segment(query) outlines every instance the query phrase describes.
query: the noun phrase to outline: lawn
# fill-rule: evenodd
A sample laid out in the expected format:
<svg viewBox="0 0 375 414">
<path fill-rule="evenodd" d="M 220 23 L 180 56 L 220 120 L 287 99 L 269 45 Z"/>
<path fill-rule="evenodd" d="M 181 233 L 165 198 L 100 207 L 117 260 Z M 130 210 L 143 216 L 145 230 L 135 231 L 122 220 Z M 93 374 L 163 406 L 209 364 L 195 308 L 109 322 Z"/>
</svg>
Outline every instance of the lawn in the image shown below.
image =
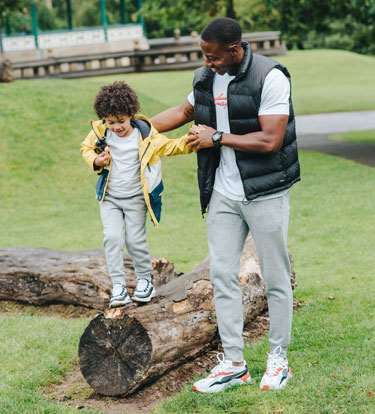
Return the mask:
<svg viewBox="0 0 375 414">
<path fill-rule="evenodd" d="M 332 139 L 336 141 L 349 142 L 370 143 L 375 143 L 375 130 L 365 130 L 361 131 L 358 131 L 348 132 L 337 134 L 330 136 L 330 139 Z"/>
<path fill-rule="evenodd" d="M 178 396 L 160 406 L 157 413 L 318 413 L 375 413 L 375 380 L 373 373 L 375 362 L 373 353 L 375 260 L 373 253 L 375 212 L 374 169 L 330 156 L 301 151 L 302 181 L 292 189 L 291 216 L 289 246 L 294 258 L 298 285 L 294 296 L 305 305 L 295 316 L 293 336 L 289 357 L 295 377 L 282 393 L 261 393 L 257 387 L 266 360 L 267 340 L 263 339 L 246 347 L 246 357 L 255 385 L 230 390 L 219 396 L 196 395 L 189 386 Z M 73 80 L 20 81 L 0 86 L 1 169 L 0 247 L 28 246 L 70 250 L 102 248 L 102 231 L 94 189 L 95 178 L 81 158 L 78 146 L 89 130 L 88 119 L 93 118 L 92 101 L 99 87 L 116 79 L 127 80 L 140 95 L 143 114 L 152 115 L 183 100 L 191 89 L 192 71 L 121 75 Z M 76 360 L 78 339 L 88 322 L 87 318 L 65 320 L 59 317 L 24 316 L 0 317 L 0 413 L 68 413 L 76 410 L 54 404 L 43 397 L 42 390 L 46 383 L 58 380 Z M 340 51 L 302 51 L 279 57 L 292 73 L 294 103 L 297 114 L 320 112 L 373 109 L 375 90 L 375 59 Z M 196 176 L 196 160 L 194 154 L 162 160 L 165 185 L 162 222 L 158 230 L 148 224 L 148 235 L 151 253 L 173 261 L 177 269 L 186 272 L 203 260 L 207 253 L 205 223 L 200 214 Z M 186 131 L 185 127 L 168 135 L 175 138 Z"/>
</svg>

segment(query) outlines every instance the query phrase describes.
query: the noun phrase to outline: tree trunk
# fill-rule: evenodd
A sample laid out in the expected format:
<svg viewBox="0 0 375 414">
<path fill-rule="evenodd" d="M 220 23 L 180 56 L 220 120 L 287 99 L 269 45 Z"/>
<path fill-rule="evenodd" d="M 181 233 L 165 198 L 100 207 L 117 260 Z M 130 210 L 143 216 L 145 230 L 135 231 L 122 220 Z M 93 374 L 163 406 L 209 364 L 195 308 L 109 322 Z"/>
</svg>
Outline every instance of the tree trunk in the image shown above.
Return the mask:
<svg viewBox="0 0 375 414">
<path fill-rule="evenodd" d="M 226 17 L 234 19 L 236 19 L 236 15 L 235 11 L 234 4 L 233 0 L 227 0 L 226 13 Z"/>
<path fill-rule="evenodd" d="M 111 281 L 108 275 L 104 252 L 100 250 L 94 250 L 79 252 L 58 251 L 42 248 L 11 248 L 7 249 L 0 249 L 0 300 L 14 300 L 36 305 L 43 305 L 53 303 L 63 303 L 81 305 L 100 310 L 107 309 L 111 291 Z M 178 276 L 174 269 L 174 265 L 165 259 L 161 258 L 153 258 L 152 263 L 155 287 L 158 287 L 167 283 Z M 135 286 L 136 277 L 130 256 L 124 254 L 124 264 L 127 282 L 131 294 Z"/>
<path fill-rule="evenodd" d="M 192 271 L 171 281 L 157 290 L 157 295 L 150 304 L 141 307 L 133 303 L 121 308 L 107 310 L 94 318 L 83 333 L 79 346 L 79 363 L 82 374 L 91 387 L 98 393 L 111 396 L 130 394 L 142 385 L 153 380 L 172 368 L 210 348 L 217 338 L 217 328 L 212 287 L 209 280 L 209 261 L 207 258 L 203 263 Z M 241 259 L 241 268 L 239 276 L 243 297 L 244 320 L 245 324 L 266 308 L 265 285 L 261 277 L 255 248 L 252 239 L 248 237 Z M 294 272 L 292 272 L 292 284 L 294 284 Z"/>
</svg>

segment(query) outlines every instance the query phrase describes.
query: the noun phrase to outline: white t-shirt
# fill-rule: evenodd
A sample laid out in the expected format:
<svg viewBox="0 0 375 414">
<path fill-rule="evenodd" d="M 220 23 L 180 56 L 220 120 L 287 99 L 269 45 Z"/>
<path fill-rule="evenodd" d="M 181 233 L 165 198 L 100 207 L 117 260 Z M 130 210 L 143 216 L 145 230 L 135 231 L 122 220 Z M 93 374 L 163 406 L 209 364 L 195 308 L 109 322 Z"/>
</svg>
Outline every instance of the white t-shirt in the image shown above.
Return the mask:
<svg viewBox="0 0 375 414">
<path fill-rule="evenodd" d="M 118 198 L 124 198 L 134 196 L 142 193 L 139 156 L 139 130 L 135 127 L 133 131 L 128 137 L 120 137 L 108 129 L 107 141 L 112 159 L 112 167 L 107 189 L 108 194 Z"/>
<path fill-rule="evenodd" d="M 289 115 L 289 107 L 290 85 L 288 79 L 280 70 L 275 68 L 270 71 L 266 77 L 264 83 L 261 96 L 261 101 L 258 115 Z M 236 161 L 234 149 L 226 146 L 221 146 L 221 153 L 220 162 L 216 172 L 214 189 L 228 198 L 237 201 L 241 201 L 245 200 L 245 196 L 242 182 Z M 216 74 L 214 78 L 213 87 L 213 93 L 215 104 L 216 114 L 217 130 L 230 134 L 230 127 L 227 106 L 227 91 L 229 83 L 236 76 L 231 76 L 227 73 L 223 75 Z M 283 191 L 259 197 L 253 201 L 260 201 L 281 196 L 289 191 L 284 189 Z M 192 91 L 188 97 L 189 103 L 194 106 L 194 96 Z"/>
</svg>

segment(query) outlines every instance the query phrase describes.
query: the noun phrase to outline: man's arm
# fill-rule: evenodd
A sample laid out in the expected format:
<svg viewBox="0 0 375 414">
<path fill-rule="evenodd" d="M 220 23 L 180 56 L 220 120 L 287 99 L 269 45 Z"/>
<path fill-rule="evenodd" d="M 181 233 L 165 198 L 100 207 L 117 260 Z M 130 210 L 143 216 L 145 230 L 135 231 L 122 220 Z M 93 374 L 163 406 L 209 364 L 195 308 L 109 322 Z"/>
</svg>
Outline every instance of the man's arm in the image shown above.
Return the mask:
<svg viewBox="0 0 375 414">
<path fill-rule="evenodd" d="M 150 120 L 155 128 L 160 132 L 164 132 L 172 130 L 177 128 L 189 122 L 194 120 L 194 107 L 190 104 L 187 98 L 181 105 L 168 109 L 154 116 Z"/>
<path fill-rule="evenodd" d="M 241 135 L 237 135 L 225 132 L 222 136 L 221 144 L 244 152 L 261 153 L 275 153 L 279 151 L 282 145 L 285 132 L 288 121 L 288 115 L 263 115 L 258 117 L 261 127 L 261 131 Z M 197 151 L 203 148 L 213 147 L 212 136 L 215 131 L 212 127 L 205 126 L 199 130 L 195 125 L 190 130 L 191 135 L 188 137 L 186 142 Z"/>
</svg>

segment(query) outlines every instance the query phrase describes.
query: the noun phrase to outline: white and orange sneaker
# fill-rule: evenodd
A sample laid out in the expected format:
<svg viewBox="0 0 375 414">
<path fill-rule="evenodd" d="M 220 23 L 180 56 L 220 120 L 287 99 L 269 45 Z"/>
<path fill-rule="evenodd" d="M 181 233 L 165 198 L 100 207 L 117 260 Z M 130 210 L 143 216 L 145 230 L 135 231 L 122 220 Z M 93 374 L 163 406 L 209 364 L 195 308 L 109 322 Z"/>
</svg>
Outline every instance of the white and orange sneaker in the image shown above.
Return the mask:
<svg viewBox="0 0 375 414">
<path fill-rule="evenodd" d="M 229 387 L 237 385 L 243 385 L 251 382 L 251 378 L 246 363 L 241 366 L 234 366 L 231 360 L 225 359 L 223 353 L 218 353 L 217 357 L 219 364 L 213 368 L 210 374 L 205 378 L 196 382 L 193 387 L 193 390 L 204 393 L 214 393 L 222 391 Z"/>
<path fill-rule="evenodd" d="M 292 377 L 292 373 L 288 363 L 288 360 L 281 355 L 281 348 L 279 345 L 272 354 L 268 354 L 267 367 L 265 374 L 264 374 L 260 383 L 260 388 L 264 390 L 276 390 L 285 388 L 287 381 Z"/>
</svg>

